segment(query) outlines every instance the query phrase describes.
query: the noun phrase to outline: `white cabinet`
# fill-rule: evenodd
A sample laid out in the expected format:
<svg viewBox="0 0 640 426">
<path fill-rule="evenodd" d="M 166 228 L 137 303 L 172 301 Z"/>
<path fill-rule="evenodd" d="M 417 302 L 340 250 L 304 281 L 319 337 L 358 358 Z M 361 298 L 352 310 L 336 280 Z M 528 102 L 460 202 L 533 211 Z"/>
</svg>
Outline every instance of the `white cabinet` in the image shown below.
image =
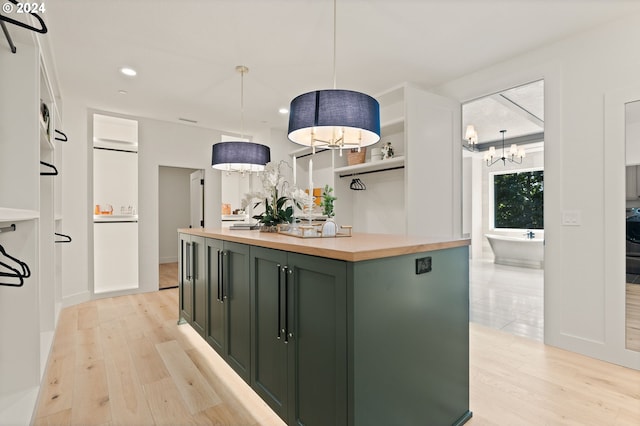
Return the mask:
<svg viewBox="0 0 640 426">
<path fill-rule="evenodd" d="M 139 287 L 138 272 L 139 265 L 138 222 L 137 212 L 138 194 L 138 121 L 94 114 L 93 127 L 94 142 L 93 157 L 94 237 L 94 294 L 135 289 Z"/>
</svg>

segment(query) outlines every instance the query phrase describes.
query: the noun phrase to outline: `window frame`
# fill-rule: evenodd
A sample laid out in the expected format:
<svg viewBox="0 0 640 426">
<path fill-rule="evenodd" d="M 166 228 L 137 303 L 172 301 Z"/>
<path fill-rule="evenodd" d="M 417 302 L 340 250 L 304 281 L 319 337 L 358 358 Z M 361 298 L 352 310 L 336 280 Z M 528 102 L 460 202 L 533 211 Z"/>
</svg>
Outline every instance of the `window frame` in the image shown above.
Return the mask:
<svg viewBox="0 0 640 426">
<path fill-rule="evenodd" d="M 502 170 L 489 173 L 489 183 L 488 187 L 489 192 L 488 203 L 489 215 L 488 213 L 489 225 L 489 229 L 492 231 L 526 231 L 529 229 L 538 229 L 536 228 L 495 228 L 495 175 L 515 174 L 519 173 L 540 171 L 544 172 L 544 167 L 531 167 L 529 168 Z M 544 227 L 538 230 L 544 230 Z"/>
</svg>

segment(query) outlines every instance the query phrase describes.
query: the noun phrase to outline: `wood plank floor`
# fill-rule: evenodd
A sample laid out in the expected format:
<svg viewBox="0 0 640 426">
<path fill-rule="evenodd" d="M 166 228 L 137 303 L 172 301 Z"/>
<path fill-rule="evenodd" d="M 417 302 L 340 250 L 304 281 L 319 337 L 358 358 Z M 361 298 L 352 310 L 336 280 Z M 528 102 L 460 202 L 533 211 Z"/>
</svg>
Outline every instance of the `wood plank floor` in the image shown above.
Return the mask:
<svg viewBox="0 0 640 426">
<path fill-rule="evenodd" d="M 34 425 L 171 425 L 194 424 L 234 425 L 282 425 L 281 421 L 219 357 L 189 325 L 177 325 L 177 289 L 98 300 L 64 309 L 61 314 L 34 418 Z M 640 418 L 640 372 L 610 364 L 547 346 L 539 342 L 475 324 L 470 324 L 470 397 L 473 416 L 468 425 L 638 425 Z"/>
<path fill-rule="evenodd" d="M 159 264 L 159 289 L 164 289 L 177 287 L 179 278 L 178 273 L 178 262 L 173 262 L 171 263 L 163 263 Z"/>
</svg>

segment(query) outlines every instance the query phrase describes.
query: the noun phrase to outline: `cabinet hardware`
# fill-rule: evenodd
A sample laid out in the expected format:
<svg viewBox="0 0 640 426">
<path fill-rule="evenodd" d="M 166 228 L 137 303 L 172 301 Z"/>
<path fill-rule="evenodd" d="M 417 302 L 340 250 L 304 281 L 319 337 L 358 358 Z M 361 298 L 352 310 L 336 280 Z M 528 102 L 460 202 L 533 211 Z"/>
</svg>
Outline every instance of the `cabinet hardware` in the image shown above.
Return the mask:
<svg viewBox="0 0 640 426">
<path fill-rule="evenodd" d="M 220 286 L 221 292 L 220 290 L 221 296 L 221 303 L 223 303 L 227 299 L 227 295 L 225 295 L 225 280 L 229 279 L 225 276 L 225 257 L 228 253 L 224 250 L 223 249 L 220 253 L 221 258 L 219 266 L 219 269 L 221 272 Z"/>
<path fill-rule="evenodd" d="M 187 241 L 186 246 L 186 277 L 187 281 L 191 281 L 191 264 L 190 266 L 191 260 L 191 252 L 190 254 L 191 247 L 191 243 Z"/>
<path fill-rule="evenodd" d="M 288 301 L 289 297 L 289 279 L 288 277 L 291 272 L 287 266 L 281 268 L 285 274 L 284 287 L 284 327 L 282 331 L 284 335 L 284 343 L 288 345 L 289 333 L 289 310 L 288 305 L 289 305 Z"/>
<path fill-rule="evenodd" d="M 217 287 L 217 301 L 221 303 L 221 289 L 220 285 L 221 281 L 221 252 L 218 248 L 217 253 L 217 283 L 216 281 Z"/>
<path fill-rule="evenodd" d="M 278 301 L 277 302 L 277 317 L 278 315 L 277 324 L 277 339 L 279 340 L 281 337 L 281 275 L 280 270 L 281 266 L 282 265 L 278 264 L 276 265 L 277 277 L 278 277 L 277 282 L 278 289 L 277 294 Z"/>
</svg>

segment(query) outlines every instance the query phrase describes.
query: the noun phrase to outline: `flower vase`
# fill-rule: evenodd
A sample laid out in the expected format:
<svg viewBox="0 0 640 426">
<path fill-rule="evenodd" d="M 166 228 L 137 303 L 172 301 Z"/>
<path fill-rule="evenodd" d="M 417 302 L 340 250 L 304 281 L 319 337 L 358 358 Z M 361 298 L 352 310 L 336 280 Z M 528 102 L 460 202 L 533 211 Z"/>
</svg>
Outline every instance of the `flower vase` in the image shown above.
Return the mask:
<svg viewBox="0 0 640 426">
<path fill-rule="evenodd" d="M 278 228 L 277 225 L 268 225 L 262 224 L 260 227 L 260 232 L 265 232 L 276 233 L 278 232 Z"/>
</svg>

